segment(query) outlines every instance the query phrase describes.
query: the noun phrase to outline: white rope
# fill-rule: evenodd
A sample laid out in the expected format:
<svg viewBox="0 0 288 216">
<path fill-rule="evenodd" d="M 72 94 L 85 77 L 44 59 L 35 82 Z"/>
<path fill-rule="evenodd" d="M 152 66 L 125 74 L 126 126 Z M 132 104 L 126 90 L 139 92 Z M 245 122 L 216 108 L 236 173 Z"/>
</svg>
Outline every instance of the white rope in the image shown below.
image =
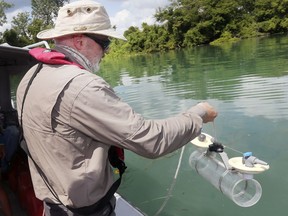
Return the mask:
<svg viewBox="0 0 288 216">
<path fill-rule="evenodd" d="M 177 167 L 175 173 L 174 177 L 167 194 L 166 197 L 166 198 L 159 209 L 156 213 L 155 216 L 158 216 L 162 211 L 165 207 L 168 201 L 172 195 L 172 192 L 176 183 L 176 182 L 180 168 L 183 156 L 184 150 L 185 150 L 185 146 L 183 146 L 181 150 L 180 156 L 179 158 Z"/>
<path fill-rule="evenodd" d="M 241 154 L 242 156 L 243 154 L 244 153 L 240 151 L 229 146 L 223 145 L 224 147 L 229 149 L 233 151 Z M 215 121 L 213 121 L 213 125 L 214 135 L 214 139 L 217 140 L 216 134 L 216 130 Z"/>
</svg>

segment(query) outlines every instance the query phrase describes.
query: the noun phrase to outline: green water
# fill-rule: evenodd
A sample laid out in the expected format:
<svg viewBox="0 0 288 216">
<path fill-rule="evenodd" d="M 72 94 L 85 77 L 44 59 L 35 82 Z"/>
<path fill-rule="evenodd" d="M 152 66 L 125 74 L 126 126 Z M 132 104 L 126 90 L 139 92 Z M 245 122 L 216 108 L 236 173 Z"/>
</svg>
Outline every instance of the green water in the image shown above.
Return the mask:
<svg viewBox="0 0 288 216">
<path fill-rule="evenodd" d="M 164 118 L 178 113 L 196 103 L 203 100 L 207 100 L 217 108 L 219 115 L 215 122 L 215 127 L 211 123 L 204 126 L 204 132 L 214 135 L 224 144 L 241 152 L 252 151 L 254 155 L 268 162 L 270 166 L 270 170 L 253 177 L 262 185 L 263 192 L 260 201 L 254 206 L 247 208 L 239 207 L 195 173 L 189 165 L 188 160 L 193 149 L 191 145 L 186 146 L 174 187 L 173 180 L 179 162 L 181 150 L 165 157 L 155 160 L 151 160 L 140 157 L 132 153 L 126 153 L 128 169 L 119 192 L 148 215 L 175 216 L 230 216 L 251 215 L 255 216 L 286 215 L 286 207 L 288 200 L 288 173 L 286 167 L 288 159 L 288 142 L 286 138 L 288 131 L 288 37 L 279 36 L 271 38 L 251 39 L 228 45 L 220 48 L 207 46 L 173 52 L 122 59 L 118 61 L 103 63 L 101 73 L 109 83 L 115 86 L 115 91 L 138 112 L 149 118 Z M 238 152 L 227 149 L 228 157 L 241 156 Z"/>
<path fill-rule="evenodd" d="M 163 118 L 177 114 L 200 101 L 206 100 L 216 107 L 219 113 L 214 125 L 211 123 L 204 126 L 203 132 L 213 135 L 226 146 L 225 150 L 229 157 L 241 156 L 240 152 L 252 151 L 254 155 L 269 163 L 271 169 L 254 177 L 262 186 L 263 192 L 260 201 L 254 206 L 247 208 L 240 207 L 235 204 L 201 177 L 189 166 L 188 159 L 194 149 L 192 145 L 186 145 L 182 159 L 180 149 L 172 154 L 156 160 L 145 159 L 130 152 L 126 152 L 126 159 L 128 168 L 119 191 L 121 195 L 148 215 L 175 216 L 243 216 L 249 215 L 256 216 L 287 215 L 288 191 L 288 174 L 286 166 L 288 159 L 288 142 L 286 137 L 288 133 L 288 37 L 283 36 L 278 37 L 251 39 L 242 41 L 236 44 L 231 44 L 220 47 L 203 46 L 179 51 L 126 58 L 102 63 L 100 73 L 114 88 L 116 92 L 138 112 L 142 114 L 147 118 Z M 179 173 L 175 172 L 180 163 Z M 17 78 L 14 78 L 16 87 Z M 177 181 L 172 182 L 175 176 Z"/>
</svg>

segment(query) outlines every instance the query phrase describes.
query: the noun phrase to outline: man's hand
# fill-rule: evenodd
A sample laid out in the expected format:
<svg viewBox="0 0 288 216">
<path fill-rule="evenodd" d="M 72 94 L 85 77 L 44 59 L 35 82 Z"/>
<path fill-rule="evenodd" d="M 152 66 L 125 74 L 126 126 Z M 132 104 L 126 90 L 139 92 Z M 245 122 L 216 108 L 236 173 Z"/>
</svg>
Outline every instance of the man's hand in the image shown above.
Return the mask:
<svg viewBox="0 0 288 216">
<path fill-rule="evenodd" d="M 206 112 L 206 113 L 203 117 L 202 115 L 203 123 L 213 122 L 215 118 L 216 118 L 218 114 L 216 110 L 207 102 L 202 102 L 197 105 L 201 106 Z"/>
</svg>

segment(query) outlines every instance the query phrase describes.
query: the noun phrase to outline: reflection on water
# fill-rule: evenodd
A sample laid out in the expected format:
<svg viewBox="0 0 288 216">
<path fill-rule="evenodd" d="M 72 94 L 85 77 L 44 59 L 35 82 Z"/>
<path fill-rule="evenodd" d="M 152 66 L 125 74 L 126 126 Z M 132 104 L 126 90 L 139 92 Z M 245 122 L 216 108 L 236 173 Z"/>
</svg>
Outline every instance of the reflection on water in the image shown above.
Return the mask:
<svg viewBox="0 0 288 216">
<path fill-rule="evenodd" d="M 229 44 L 222 47 L 203 46 L 191 49 L 126 58 L 120 60 L 106 61 L 102 63 L 100 73 L 114 88 L 118 95 L 146 118 L 162 118 L 177 114 L 200 101 L 207 100 L 216 107 L 219 113 L 214 125 L 210 124 L 204 125 L 203 131 L 210 134 L 227 146 L 226 150 L 229 156 L 240 156 L 238 152 L 252 151 L 254 155 L 268 162 L 272 169 L 255 177 L 263 187 L 262 199 L 254 206 L 249 208 L 241 208 L 237 206 L 194 172 L 188 163 L 188 159 L 194 148 L 188 144 L 181 159 L 179 150 L 172 154 L 156 160 L 151 160 L 140 157 L 130 152 L 126 153 L 128 169 L 120 189 L 122 195 L 149 215 L 174 216 L 202 216 L 245 215 L 266 216 L 275 214 L 284 215 L 288 198 L 288 172 L 282 169 L 288 160 L 288 143 L 286 137 L 288 131 L 288 38 L 284 36 L 270 38 L 262 38 L 245 40 L 235 44 Z M 180 163 L 180 168 L 174 185 L 173 178 Z M 14 92 L 19 79 L 13 77 Z"/>
<path fill-rule="evenodd" d="M 284 118 L 288 120 L 288 109 L 287 105 L 288 97 L 288 93 L 287 89 L 288 85 L 288 76 L 284 76 L 280 78 L 274 77 L 265 78 L 254 76 L 248 77 L 243 77 L 239 80 L 241 84 L 238 91 L 233 103 L 238 110 L 244 112 L 246 116 L 251 116 L 251 117 L 260 115 L 275 120 Z"/>
<path fill-rule="evenodd" d="M 173 113 L 179 111 L 183 106 L 180 105 L 179 109 L 173 110 L 174 106 L 179 106 L 178 102 L 189 102 L 211 99 L 233 104 L 232 108 L 240 112 L 244 112 L 249 116 L 262 116 L 273 119 L 279 119 L 288 118 L 287 97 L 287 81 L 288 77 L 287 58 L 288 39 L 285 37 L 268 38 L 246 40 L 236 44 L 231 44 L 221 48 L 208 46 L 181 51 L 162 54 L 157 54 L 149 56 L 138 56 L 119 62 L 108 62 L 102 66 L 102 73 L 108 82 L 115 86 L 115 90 L 128 102 L 134 104 L 139 111 L 150 112 L 154 110 L 155 117 L 157 117 L 157 110 L 161 118 L 163 113 L 163 109 L 168 110 L 168 114 L 171 114 L 171 107 Z M 159 109 L 150 109 L 149 103 L 152 106 L 158 105 Z M 188 105 L 184 103 L 184 107 Z"/>
</svg>

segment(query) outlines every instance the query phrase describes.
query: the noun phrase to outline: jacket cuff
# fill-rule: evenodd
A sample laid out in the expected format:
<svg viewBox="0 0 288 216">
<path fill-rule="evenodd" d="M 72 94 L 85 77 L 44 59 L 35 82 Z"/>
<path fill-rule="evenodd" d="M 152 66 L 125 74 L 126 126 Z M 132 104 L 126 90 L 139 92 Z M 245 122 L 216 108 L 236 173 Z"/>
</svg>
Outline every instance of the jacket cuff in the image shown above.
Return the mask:
<svg viewBox="0 0 288 216">
<path fill-rule="evenodd" d="M 198 104 L 194 106 L 189 109 L 188 112 L 190 112 L 194 113 L 198 115 L 202 118 L 206 115 L 206 111 L 201 104 Z"/>
</svg>

